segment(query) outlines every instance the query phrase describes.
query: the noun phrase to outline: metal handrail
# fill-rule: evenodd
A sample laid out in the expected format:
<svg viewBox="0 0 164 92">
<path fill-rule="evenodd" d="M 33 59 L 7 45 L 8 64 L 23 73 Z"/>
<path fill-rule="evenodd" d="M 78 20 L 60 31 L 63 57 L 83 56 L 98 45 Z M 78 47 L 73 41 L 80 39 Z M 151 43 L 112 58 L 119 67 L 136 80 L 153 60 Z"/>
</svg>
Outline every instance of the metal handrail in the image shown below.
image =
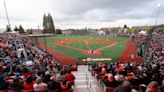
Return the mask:
<svg viewBox="0 0 164 92">
<path fill-rule="evenodd" d="M 95 88 L 93 87 L 93 83 L 91 81 L 90 76 L 89 78 L 88 74 L 86 70 L 86 76 L 87 88 L 88 88 L 90 92 L 96 92 Z"/>
</svg>

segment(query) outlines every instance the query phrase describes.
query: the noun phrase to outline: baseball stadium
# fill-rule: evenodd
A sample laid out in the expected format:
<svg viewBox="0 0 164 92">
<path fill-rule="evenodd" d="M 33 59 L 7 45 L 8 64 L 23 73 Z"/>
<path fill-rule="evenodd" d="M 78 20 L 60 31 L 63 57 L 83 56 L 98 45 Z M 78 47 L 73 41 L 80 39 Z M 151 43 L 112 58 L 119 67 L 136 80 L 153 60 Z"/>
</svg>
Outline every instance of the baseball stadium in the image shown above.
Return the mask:
<svg viewBox="0 0 164 92">
<path fill-rule="evenodd" d="M 160 12 L 164 9 L 164 0 L 4 0 L 0 2 L 0 12 L 1 10 L 0 19 L 0 92 L 164 92 L 164 16 L 164 12 Z"/>
</svg>

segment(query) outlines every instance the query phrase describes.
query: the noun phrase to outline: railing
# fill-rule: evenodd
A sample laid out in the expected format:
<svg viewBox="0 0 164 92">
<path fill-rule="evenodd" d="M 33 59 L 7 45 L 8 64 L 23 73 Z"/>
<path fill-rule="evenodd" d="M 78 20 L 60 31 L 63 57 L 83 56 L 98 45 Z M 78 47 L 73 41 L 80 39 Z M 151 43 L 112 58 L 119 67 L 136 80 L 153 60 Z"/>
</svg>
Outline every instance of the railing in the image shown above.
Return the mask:
<svg viewBox="0 0 164 92">
<path fill-rule="evenodd" d="M 96 91 L 91 80 L 91 78 L 90 78 L 88 73 L 87 72 L 87 68 L 86 70 L 86 77 L 87 89 L 91 92 L 96 92 Z"/>
</svg>

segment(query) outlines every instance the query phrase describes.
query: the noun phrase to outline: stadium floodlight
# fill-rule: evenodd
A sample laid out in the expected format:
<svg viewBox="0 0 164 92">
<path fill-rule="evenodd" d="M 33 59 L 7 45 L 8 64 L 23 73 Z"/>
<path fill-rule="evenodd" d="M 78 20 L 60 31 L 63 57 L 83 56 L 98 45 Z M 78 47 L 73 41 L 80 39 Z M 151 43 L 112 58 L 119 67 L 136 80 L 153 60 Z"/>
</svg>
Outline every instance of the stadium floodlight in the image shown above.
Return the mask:
<svg viewBox="0 0 164 92">
<path fill-rule="evenodd" d="M 158 3 L 157 7 L 160 8 L 160 3 Z"/>
</svg>

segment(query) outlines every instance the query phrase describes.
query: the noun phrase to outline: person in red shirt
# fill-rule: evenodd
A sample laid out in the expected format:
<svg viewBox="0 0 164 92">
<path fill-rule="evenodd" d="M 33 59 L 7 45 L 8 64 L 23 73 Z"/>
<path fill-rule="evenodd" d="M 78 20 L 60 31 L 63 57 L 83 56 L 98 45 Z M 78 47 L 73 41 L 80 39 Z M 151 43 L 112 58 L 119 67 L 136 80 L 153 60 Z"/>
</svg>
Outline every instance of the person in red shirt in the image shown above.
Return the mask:
<svg viewBox="0 0 164 92">
<path fill-rule="evenodd" d="M 74 85 L 75 76 L 70 72 L 72 71 L 68 71 L 66 74 L 66 80 L 72 85 Z"/>
<path fill-rule="evenodd" d="M 152 83 L 151 81 L 147 87 L 146 91 L 144 92 L 160 92 L 158 85 L 159 84 L 155 81 L 152 81 Z"/>
<path fill-rule="evenodd" d="M 106 65 L 101 62 L 99 62 L 99 66 L 98 64 L 99 68 L 102 68 Z"/>
<path fill-rule="evenodd" d="M 71 85 L 69 84 L 67 80 L 64 80 L 60 82 L 60 87 L 62 92 L 74 92 L 70 90 L 73 90 L 71 89 Z"/>
<path fill-rule="evenodd" d="M 71 70 L 73 71 L 77 71 L 77 66 L 75 65 L 71 65 Z"/>
<path fill-rule="evenodd" d="M 107 74 L 107 72 L 105 68 L 102 68 L 101 73 L 103 75 Z"/>
<path fill-rule="evenodd" d="M 33 81 L 31 76 L 29 76 L 26 80 L 26 81 L 23 86 L 24 86 L 24 90 L 33 90 L 33 84 L 36 82 Z"/>
</svg>

